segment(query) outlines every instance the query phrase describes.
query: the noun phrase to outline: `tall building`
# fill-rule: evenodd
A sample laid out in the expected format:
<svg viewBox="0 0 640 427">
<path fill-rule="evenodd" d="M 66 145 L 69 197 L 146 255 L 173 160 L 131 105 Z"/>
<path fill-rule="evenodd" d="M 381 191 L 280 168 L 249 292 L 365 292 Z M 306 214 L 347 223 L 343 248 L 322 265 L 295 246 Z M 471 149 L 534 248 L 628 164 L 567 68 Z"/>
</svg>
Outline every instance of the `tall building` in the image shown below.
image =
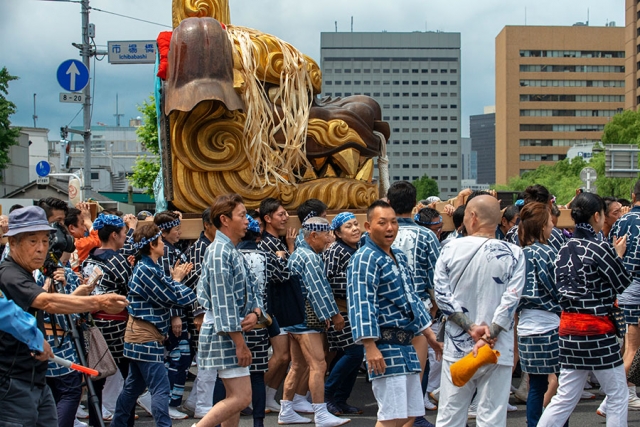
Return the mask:
<svg viewBox="0 0 640 427">
<path fill-rule="evenodd" d="M 461 174 L 462 180 L 477 180 L 477 152 L 472 149 L 471 141 L 471 137 L 461 137 Z"/>
<path fill-rule="evenodd" d="M 495 107 L 485 107 L 484 114 L 470 116 L 470 127 L 471 149 L 477 153 L 477 182 L 483 184 L 494 184 L 496 181 L 496 131 L 495 127 L 496 121 Z"/>
<path fill-rule="evenodd" d="M 640 16 L 640 1 L 636 0 L 625 0 L 625 49 L 626 57 L 625 68 L 626 72 L 625 83 L 625 109 L 637 110 L 638 105 L 640 105 L 640 74 L 637 73 L 640 71 L 640 30 L 639 26 Z"/>
<path fill-rule="evenodd" d="M 589 143 L 599 142 L 605 124 L 624 107 L 625 83 L 624 29 L 617 27 L 593 27 L 578 25 L 569 27 L 559 26 L 506 26 L 496 38 L 496 184 L 506 184 L 508 179 L 545 164 L 549 165 L 565 158 L 569 148 L 578 142 Z"/>
<path fill-rule="evenodd" d="M 388 142 L 389 174 L 391 181 L 404 180 L 413 181 L 426 174 L 438 182 L 441 195 L 445 197 L 456 195 L 460 189 L 461 172 L 460 159 L 461 111 L 460 107 L 461 91 L 460 78 L 461 72 L 460 33 L 428 32 L 396 33 L 335 33 L 321 33 L 321 67 L 323 78 L 323 95 L 334 98 L 360 94 L 371 96 L 381 105 L 384 120 L 390 123 L 391 136 Z"/>
</svg>

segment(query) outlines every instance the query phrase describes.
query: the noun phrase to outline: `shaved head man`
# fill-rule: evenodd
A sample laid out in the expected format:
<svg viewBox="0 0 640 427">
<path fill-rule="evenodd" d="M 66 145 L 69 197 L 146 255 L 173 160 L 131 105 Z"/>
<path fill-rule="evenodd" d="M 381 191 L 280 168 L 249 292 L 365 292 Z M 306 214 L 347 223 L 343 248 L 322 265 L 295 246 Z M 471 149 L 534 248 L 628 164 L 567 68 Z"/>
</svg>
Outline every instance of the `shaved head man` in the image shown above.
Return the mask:
<svg viewBox="0 0 640 427">
<path fill-rule="evenodd" d="M 505 426 L 510 387 L 511 369 L 514 359 L 514 343 L 513 324 L 514 316 L 525 282 L 526 267 L 524 254 L 520 248 L 510 243 L 495 239 L 495 231 L 501 217 L 499 201 L 489 195 L 480 195 L 470 200 L 465 208 L 464 225 L 468 233 L 467 237 L 453 240 L 443 248 L 435 270 L 434 287 L 437 304 L 447 319 L 446 323 L 440 398 L 437 422 L 438 427 L 466 426 L 468 408 L 477 388 L 478 407 L 484 409 L 477 413 L 478 425 Z M 479 348 L 489 344 L 501 353 L 497 364 L 483 367 L 462 387 L 454 387 L 449 367 L 472 351 L 475 355 Z"/>
</svg>

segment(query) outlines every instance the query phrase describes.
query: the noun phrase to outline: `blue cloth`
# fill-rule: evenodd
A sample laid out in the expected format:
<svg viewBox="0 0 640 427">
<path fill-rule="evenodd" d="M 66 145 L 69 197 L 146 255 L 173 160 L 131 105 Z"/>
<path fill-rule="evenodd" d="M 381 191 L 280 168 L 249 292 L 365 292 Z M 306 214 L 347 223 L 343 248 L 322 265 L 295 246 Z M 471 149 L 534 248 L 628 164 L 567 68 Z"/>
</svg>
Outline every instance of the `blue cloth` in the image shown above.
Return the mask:
<svg viewBox="0 0 640 427">
<path fill-rule="evenodd" d="M 12 301 L 7 299 L 0 290 L 0 330 L 10 334 L 20 341 L 27 345 L 32 350 L 42 352 L 44 338 L 42 333 L 37 327 L 36 318 L 30 314 L 24 311 Z"/>
<path fill-rule="evenodd" d="M 125 224 L 122 218 L 118 216 L 109 214 L 103 214 L 101 213 L 94 221 L 92 226 L 94 230 L 99 230 L 107 226 L 113 226 L 119 228 L 124 227 Z"/>
<path fill-rule="evenodd" d="M 335 243 L 330 246 L 323 254 L 326 274 L 334 296 L 335 300 L 346 300 L 347 296 L 347 267 L 352 255 L 354 254 L 356 250 L 342 241 L 341 239 L 336 239 Z M 354 344 L 348 313 L 340 311 L 345 321 L 345 326 L 341 331 L 337 331 L 331 326 L 327 332 L 327 335 L 330 351 L 334 351 L 345 348 Z"/>
<path fill-rule="evenodd" d="M 351 220 L 356 218 L 356 217 L 353 213 L 349 212 L 341 212 L 332 219 L 331 226 L 332 230 L 336 230 L 338 229 L 347 222 Z"/>
<path fill-rule="evenodd" d="M 196 297 L 192 290 L 180 283 L 175 281 L 165 274 L 159 265 L 154 262 L 149 256 L 143 255 L 141 260 L 135 265 L 130 283 L 129 293 L 127 298 L 129 302 L 128 311 L 131 316 L 153 324 L 164 337 L 170 329 L 170 309 L 176 306 L 183 306 L 191 304 L 195 301 Z M 125 341 L 124 354 L 127 358 L 148 362 L 164 362 L 164 346 L 159 342 L 137 343 L 129 343 Z"/>
<path fill-rule="evenodd" d="M 627 248 L 622 260 L 627 270 L 631 275 L 633 279 L 633 283 L 623 292 L 617 297 L 620 305 L 640 305 L 640 206 L 634 206 L 629 213 L 625 214 L 614 223 L 609 234 L 609 239 L 612 243 L 615 239 L 627 235 Z"/>
<path fill-rule="evenodd" d="M 557 228 L 553 228 L 549 239 L 548 240 L 547 245 L 551 246 L 557 251 L 561 250 L 560 249 L 567 240 L 567 236 L 564 235 L 563 231 Z M 518 225 L 515 225 L 508 231 L 504 239 L 506 241 L 515 245 L 520 246 L 518 234 Z"/>
<path fill-rule="evenodd" d="M 526 281 L 517 310 L 519 312 L 523 309 L 531 309 L 544 310 L 559 314 L 562 310 L 558 302 L 559 297 L 555 282 L 555 260 L 558 252 L 552 247 L 537 242 L 522 249 L 526 260 Z"/>
<path fill-rule="evenodd" d="M 260 223 L 248 214 L 246 214 L 246 217 L 248 221 L 248 225 L 247 230 L 256 233 L 260 233 Z"/>
<path fill-rule="evenodd" d="M 288 260 L 288 265 L 291 275 L 297 276 L 302 286 L 302 292 L 304 299 L 309 301 L 314 312 L 318 318 L 323 321 L 327 320 L 338 313 L 338 309 L 331 291 L 324 269 L 324 264 L 321 256 L 314 251 L 304 239 Z"/>
<path fill-rule="evenodd" d="M 148 388 L 151 395 L 151 410 L 156 426 L 163 427 L 169 427 L 173 425 L 168 413 L 170 386 L 166 368 L 162 363 L 150 362 L 146 362 L 135 360 L 130 362 L 129 373 L 125 381 L 124 387 L 117 400 L 115 410 L 111 424 L 112 427 L 127 427 L 127 421 L 132 410 L 135 406 L 138 397 Z"/>
<path fill-rule="evenodd" d="M 355 384 L 364 355 L 364 346 L 353 344 L 339 351 L 343 355 L 338 355 L 339 359 L 335 364 L 325 382 L 325 399 L 329 399 L 336 403 L 340 403 L 345 404 L 351 393 Z"/>
<path fill-rule="evenodd" d="M 437 237 L 431 230 L 425 227 L 417 225 L 412 219 L 397 217 L 399 227 L 397 236 L 392 246 L 403 251 L 414 274 L 414 282 L 416 293 L 420 299 L 425 300 L 430 298 L 429 290 L 433 289 L 434 272 L 437 260 L 439 256 L 441 247 Z"/>
<path fill-rule="evenodd" d="M 393 259 L 367 237 L 365 243 L 352 257 L 347 269 L 347 297 L 354 342 L 359 343 L 364 339 L 379 339 L 381 335 L 380 328 L 399 328 L 417 335 L 430 325 L 431 318 L 425 307 L 416 294 L 412 271 L 405 255 L 401 250 L 392 248 Z M 421 368 L 415 349 L 411 344 L 406 346 L 381 343 L 378 347 L 384 358 L 387 368 L 383 374 L 369 373 L 370 378 L 382 377 L 420 372 Z"/>
<path fill-rule="evenodd" d="M 254 291 L 254 287 L 250 280 L 250 274 L 245 264 L 244 258 L 225 234 L 218 231 L 214 240 L 205 252 L 201 275 L 197 287 L 198 300 L 207 313 L 200 332 L 198 348 L 199 366 L 204 369 L 226 369 L 238 367 L 235 344 L 227 333 L 242 331 L 241 322 L 245 316 L 255 308 L 262 308 L 260 298 Z M 211 319 L 207 320 L 209 314 Z"/>
</svg>

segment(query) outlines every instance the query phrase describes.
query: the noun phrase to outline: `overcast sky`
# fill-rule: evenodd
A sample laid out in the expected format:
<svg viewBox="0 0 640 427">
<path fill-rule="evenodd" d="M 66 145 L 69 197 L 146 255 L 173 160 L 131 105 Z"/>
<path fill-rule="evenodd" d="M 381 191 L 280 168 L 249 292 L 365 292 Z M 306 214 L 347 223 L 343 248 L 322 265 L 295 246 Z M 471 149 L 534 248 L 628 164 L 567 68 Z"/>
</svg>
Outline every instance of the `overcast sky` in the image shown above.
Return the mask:
<svg viewBox="0 0 640 427">
<path fill-rule="evenodd" d="M 468 136 L 469 115 L 482 114 L 484 105 L 494 105 L 495 94 L 494 65 L 495 38 L 505 25 L 525 25 L 542 25 L 571 25 L 579 21 L 586 21 L 589 12 L 589 25 L 602 26 L 614 20 L 617 26 L 624 26 L 624 0 L 304 0 L 230 0 L 232 23 L 275 35 L 290 43 L 319 63 L 320 32 L 334 32 L 336 20 L 339 31 L 350 31 L 350 19 L 354 18 L 353 31 L 385 31 L 394 32 L 431 31 L 460 32 L 462 41 L 462 96 L 463 136 Z M 37 126 L 51 129 L 50 138 L 57 139 L 61 125 L 82 125 L 82 113 L 73 119 L 80 109 L 80 104 L 64 104 L 59 102 L 59 93 L 64 91 L 56 81 L 56 69 L 66 59 L 79 58 L 78 51 L 70 43 L 81 42 L 80 4 L 60 1 L 18 0 L 0 0 L 0 68 L 6 66 L 10 73 L 21 78 L 9 85 L 9 99 L 17 105 L 18 111 L 11 119 L 14 125 L 33 126 L 33 94 L 37 93 Z M 139 115 L 136 106 L 152 93 L 154 85 L 153 65 L 111 65 L 106 60 L 96 63 L 93 122 L 115 125 L 116 94 L 119 94 L 119 111 L 124 115 L 122 124 L 128 125 L 128 120 Z M 96 27 L 96 44 L 105 51 L 108 40 L 151 40 L 171 25 L 171 0 L 91 0 L 91 7 L 156 22 L 166 26 L 153 25 L 97 11 L 91 11 L 90 20 Z"/>
</svg>

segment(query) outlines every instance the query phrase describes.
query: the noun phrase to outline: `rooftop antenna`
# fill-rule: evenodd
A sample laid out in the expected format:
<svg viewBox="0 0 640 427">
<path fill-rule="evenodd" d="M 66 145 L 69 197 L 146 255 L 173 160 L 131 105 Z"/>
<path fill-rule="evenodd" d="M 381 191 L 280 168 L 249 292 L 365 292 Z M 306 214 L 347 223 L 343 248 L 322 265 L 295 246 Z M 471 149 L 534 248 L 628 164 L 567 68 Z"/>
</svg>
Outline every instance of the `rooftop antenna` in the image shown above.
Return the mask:
<svg viewBox="0 0 640 427">
<path fill-rule="evenodd" d="M 335 32 L 337 33 L 338 32 L 338 28 L 337 21 L 335 21 Z"/>
<path fill-rule="evenodd" d="M 589 26 L 589 8 L 587 8 L 587 20 L 586 25 Z"/>
<path fill-rule="evenodd" d="M 116 114 L 113 115 L 116 117 L 116 126 L 119 127 L 120 127 L 120 117 L 122 117 L 125 115 L 123 114 L 119 114 L 119 110 L 118 105 L 119 104 L 118 99 L 118 94 L 116 94 Z"/>
<path fill-rule="evenodd" d="M 32 119 L 33 117 L 34 127 L 35 128 L 37 128 L 37 121 L 38 117 L 36 113 L 36 93 L 34 93 L 33 96 L 33 107 L 34 109 Z"/>
<path fill-rule="evenodd" d="M 353 16 L 351 16 L 351 31 L 353 34 Z"/>
<path fill-rule="evenodd" d="M 524 14 L 525 20 L 525 27 L 527 24 L 527 9 L 525 6 L 525 16 Z"/>
</svg>

